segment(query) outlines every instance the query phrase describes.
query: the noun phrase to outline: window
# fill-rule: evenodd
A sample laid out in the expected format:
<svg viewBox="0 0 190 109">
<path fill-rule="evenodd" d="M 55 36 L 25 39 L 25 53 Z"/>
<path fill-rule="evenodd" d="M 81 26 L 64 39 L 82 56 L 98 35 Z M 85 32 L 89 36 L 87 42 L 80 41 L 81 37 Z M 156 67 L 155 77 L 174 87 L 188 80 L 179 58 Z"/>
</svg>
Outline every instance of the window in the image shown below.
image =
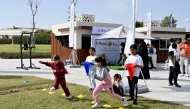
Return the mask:
<svg viewBox="0 0 190 109">
<path fill-rule="evenodd" d="M 176 43 L 178 44 L 182 42 L 182 38 L 175 38 Z"/>
<path fill-rule="evenodd" d="M 159 38 L 155 38 L 158 40 L 153 40 L 152 39 L 151 44 L 154 45 L 154 48 L 155 46 L 156 50 L 159 50 Z"/>
<path fill-rule="evenodd" d="M 165 38 L 159 40 L 159 49 L 163 50 L 168 49 L 169 49 L 170 44 L 170 40 L 169 42 L 170 38 L 166 38 L 164 39 Z M 179 44 L 180 42 L 181 44 L 182 38 L 174 38 L 175 41 L 177 41 L 175 42 Z"/>
<path fill-rule="evenodd" d="M 89 49 L 91 46 L 91 35 L 82 35 L 82 49 Z"/>
<path fill-rule="evenodd" d="M 159 46 L 160 44 L 159 48 L 162 49 L 166 49 L 166 43 L 167 43 L 166 39 L 160 39 L 160 43 Z"/>
</svg>

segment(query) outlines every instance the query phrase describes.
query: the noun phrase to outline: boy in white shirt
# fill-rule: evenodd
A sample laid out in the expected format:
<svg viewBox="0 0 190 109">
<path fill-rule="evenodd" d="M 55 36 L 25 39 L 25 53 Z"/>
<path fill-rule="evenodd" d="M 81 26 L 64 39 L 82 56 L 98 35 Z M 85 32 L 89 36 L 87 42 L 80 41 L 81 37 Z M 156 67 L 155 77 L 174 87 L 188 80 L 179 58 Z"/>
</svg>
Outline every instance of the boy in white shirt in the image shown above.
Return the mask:
<svg viewBox="0 0 190 109">
<path fill-rule="evenodd" d="M 178 73 L 180 66 L 178 60 L 178 53 L 176 49 L 177 49 L 177 45 L 178 44 L 174 43 L 172 45 L 173 50 L 171 51 L 169 51 L 169 64 L 170 68 L 169 77 L 169 86 L 173 86 L 174 85 L 174 86 L 179 88 L 182 86 L 178 85 L 177 81 L 178 77 Z M 173 84 L 172 80 L 174 79 L 174 84 Z"/>
<path fill-rule="evenodd" d="M 130 89 L 130 95 L 131 99 L 130 97 L 129 102 L 130 100 L 134 100 L 133 103 L 135 105 L 137 105 L 137 93 L 138 87 L 137 87 L 139 75 L 140 75 L 141 69 L 142 68 L 144 67 L 143 61 L 141 57 L 141 55 L 140 57 L 137 53 L 137 46 L 134 44 L 133 43 L 130 47 L 131 56 L 128 57 L 125 63 L 126 64 L 131 63 L 135 64 L 135 69 L 133 77 L 133 80 L 130 80 L 129 73 L 127 73 L 127 76 Z"/>
</svg>

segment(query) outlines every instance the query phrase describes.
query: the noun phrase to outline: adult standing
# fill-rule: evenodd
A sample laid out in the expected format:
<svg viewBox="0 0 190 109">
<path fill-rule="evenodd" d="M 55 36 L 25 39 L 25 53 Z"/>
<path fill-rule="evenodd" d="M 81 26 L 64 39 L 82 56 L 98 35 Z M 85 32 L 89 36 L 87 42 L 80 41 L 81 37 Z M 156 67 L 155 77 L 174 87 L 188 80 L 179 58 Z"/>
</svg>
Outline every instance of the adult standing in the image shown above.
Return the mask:
<svg viewBox="0 0 190 109">
<path fill-rule="evenodd" d="M 126 55 L 124 54 L 125 44 L 124 42 L 121 42 L 120 46 L 121 50 L 120 53 L 120 57 L 117 63 L 118 65 L 122 59 L 122 64 L 123 66 L 126 59 Z"/>
<path fill-rule="evenodd" d="M 145 79 L 150 79 L 149 69 L 148 64 L 148 51 L 146 43 L 143 41 L 140 43 L 139 51 L 138 49 L 138 54 L 140 55 L 142 59 L 144 64 L 144 68 L 141 69 Z M 140 74 L 139 77 L 139 79 L 143 79 L 142 76 L 142 74 Z"/>
<path fill-rule="evenodd" d="M 153 50 L 153 55 L 156 55 L 157 50 L 156 49 L 153 43 L 151 46 Z"/>
<path fill-rule="evenodd" d="M 188 43 L 188 39 L 186 38 L 184 38 L 183 42 L 179 44 L 180 50 L 180 66 L 181 76 L 185 76 L 189 77 L 188 72 L 188 63 L 190 52 L 190 45 Z M 184 68 L 185 65 L 185 70 Z M 185 75 L 184 73 L 185 71 Z"/>
<path fill-rule="evenodd" d="M 148 59 L 151 66 L 154 71 L 155 69 L 154 65 L 152 61 L 152 56 L 154 53 L 154 51 L 152 47 L 150 47 L 150 44 L 147 44 L 148 54 Z"/>
</svg>

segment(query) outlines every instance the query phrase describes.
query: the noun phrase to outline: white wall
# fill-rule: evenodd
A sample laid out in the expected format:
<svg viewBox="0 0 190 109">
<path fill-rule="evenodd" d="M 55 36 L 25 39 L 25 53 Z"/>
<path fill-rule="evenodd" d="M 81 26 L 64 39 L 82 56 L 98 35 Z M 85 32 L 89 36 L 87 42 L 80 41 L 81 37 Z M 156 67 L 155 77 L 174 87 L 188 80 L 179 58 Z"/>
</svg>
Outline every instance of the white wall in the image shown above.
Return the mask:
<svg viewBox="0 0 190 109">
<path fill-rule="evenodd" d="M 179 32 L 186 32 L 186 29 L 184 28 L 171 28 L 157 27 L 151 27 L 152 31 L 166 31 Z M 143 32 L 147 31 L 147 27 L 139 27 L 141 28 L 136 28 L 136 31 L 139 32 Z"/>
<path fill-rule="evenodd" d="M 90 30 L 76 30 L 75 33 L 76 31 L 75 38 L 74 44 L 75 42 L 74 48 L 77 49 L 82 49 L 82 34 L 92 34 L 92 31 Z"/>
</svg>

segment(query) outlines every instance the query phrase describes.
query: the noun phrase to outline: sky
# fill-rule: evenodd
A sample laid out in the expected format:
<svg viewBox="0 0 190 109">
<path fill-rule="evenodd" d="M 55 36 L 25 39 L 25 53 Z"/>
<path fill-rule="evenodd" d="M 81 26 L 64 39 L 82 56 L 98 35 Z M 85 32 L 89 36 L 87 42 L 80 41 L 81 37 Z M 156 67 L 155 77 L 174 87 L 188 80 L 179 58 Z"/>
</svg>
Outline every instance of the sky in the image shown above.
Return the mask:
<svg viewBox="0 0 190 109">
<path fill-rule="evenodd" d="M 122 24 L 128 27 L 129 26 L 132 19 L 132 0 L 78 0 L 78 3 L 75 10 L 77 15 L 80 14 L 91 14 L 95 15 L 95 22 L 110 23 Z M 147 13 L 151 11 L 152 11 L 152 20 L 163 20 L 165 16 L 169 16 L 172 12 L 173 17 L 177 20 L 178 20 L 177 24 L 177 28 L 185 28 L 186 23 L 184 19 L 189 18 L 190 21 L 190 10 L 189 3 L 190 5 L 190 0 L 138 0 L 137 5 L 137 19 L 138 21 L 142 21 L 147 19 Z M 29 5 L 27 5 L 28 0 L 0 0 L 1 1 L 0 6 L 0 28 L 6 28 L 15 26 L 18 27 L 31 27 L 32 23 L 32 16 L 31 11 Z M 69 11 L 68 7 L 70 3 L 70 0 L 41 0 L 42 2 L 38 9 L 37 13 L 35 17 L 36 27 L 38 28 L 51 29 L 53 25 L 67 22 L 68 14 L 67 12 Z"/>
</svg>

